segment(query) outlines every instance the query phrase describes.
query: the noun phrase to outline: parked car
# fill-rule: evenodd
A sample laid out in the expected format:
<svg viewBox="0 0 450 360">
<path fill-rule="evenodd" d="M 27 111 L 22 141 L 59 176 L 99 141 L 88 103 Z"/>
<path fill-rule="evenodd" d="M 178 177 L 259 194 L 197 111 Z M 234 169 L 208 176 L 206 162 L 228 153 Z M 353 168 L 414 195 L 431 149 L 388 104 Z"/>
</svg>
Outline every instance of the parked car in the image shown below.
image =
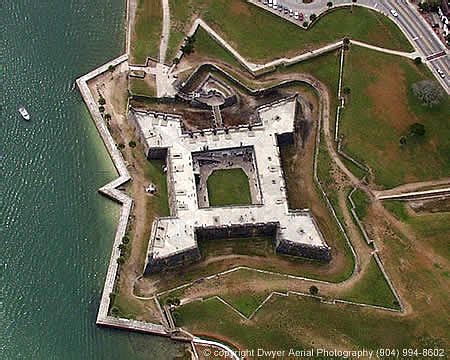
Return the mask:
<svg viewBox="0 0 450 360">
<path fill-rule="evenodd" d="M 392 16 L 397 17 L 400 15 L 393 9 L 390 9 L 390 14 L 391 12 Z"/>
<path fill-rule="evenodd" d="M 290 9 L 289 12 L 289 16 L 291 16 L 292 17 L 294 13 L 292 9 Z"/>
<path fill-rule="evenodd" d="M 299 12 L 295 11 L 294 14 L 294 18 L 295 20 L 299 20 Z"/>
<path fill-rule="evenodd" d="M 303 13 L 299 13 L 299 20 L 302 21 L 304 20 L 304 14 Z"/>
<path fill-rule="evenodd" d="M 438 69 L 437 70 L 437 71 L 441 78 L 445 79 L 446 75 L 445 74 L 442 70 Z"/>
</svg>

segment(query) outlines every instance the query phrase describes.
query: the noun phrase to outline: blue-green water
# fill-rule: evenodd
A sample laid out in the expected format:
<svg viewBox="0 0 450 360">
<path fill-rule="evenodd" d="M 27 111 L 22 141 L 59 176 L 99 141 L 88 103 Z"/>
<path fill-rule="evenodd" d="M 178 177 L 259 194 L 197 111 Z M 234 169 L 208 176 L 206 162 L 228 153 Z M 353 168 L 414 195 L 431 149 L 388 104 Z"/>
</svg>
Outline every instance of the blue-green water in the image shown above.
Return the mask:
<svg viewBox="0 0 450 360">
<path fill-rule="evenodd" d="M 101 64 L 121 54 L 123 50 L 125 5 L 123 0 L 4 0 L 1 7 L 0 22 L 1 35 L 0 172 L 0 237 L 2 249 L 0 259 L 0 359 L 171 359 L 177 350 L 170 341 L 161 338 L 96 327 L 95 320 L 119 211 L 119 206 L 97 194 L 97 189 L 115 177 L 116 173 L 77 90 L 72 87 L 74 79 Z M 16 110 L 23 103 L 32 115 L 32 121 L 24 122 Z"/>
</svg>

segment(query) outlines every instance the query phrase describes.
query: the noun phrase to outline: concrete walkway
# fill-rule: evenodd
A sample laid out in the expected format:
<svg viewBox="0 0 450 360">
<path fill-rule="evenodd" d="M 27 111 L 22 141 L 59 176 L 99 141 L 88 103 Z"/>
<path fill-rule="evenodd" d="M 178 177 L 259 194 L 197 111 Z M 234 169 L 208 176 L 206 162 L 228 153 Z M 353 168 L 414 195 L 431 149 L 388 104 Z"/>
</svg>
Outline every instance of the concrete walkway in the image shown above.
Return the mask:
<svg viewBox="0 0 450 360">
<path fill-rule="evenodd" d="M 351 43 L 363 47 L 373 50 L 385 53 L 394 55 L 401 56 L 411 59 L 415 59 L 416 57 L 420 57 L 420 53 L 418 51 L 412 52 L 411 53 L 387 49 L 372 45 L 362 42 L 355 40 L 351 40 Z"/>
<path fill-rule="evenodd" d="M 159 53 L 159 63 L 164 64 L 165 62 L 169 39 L 170 37 L 170 12 L 169 1 L 167 0 L 161 0 L 163 9 L 163 24 L 161 38 Z"/>
</svg>

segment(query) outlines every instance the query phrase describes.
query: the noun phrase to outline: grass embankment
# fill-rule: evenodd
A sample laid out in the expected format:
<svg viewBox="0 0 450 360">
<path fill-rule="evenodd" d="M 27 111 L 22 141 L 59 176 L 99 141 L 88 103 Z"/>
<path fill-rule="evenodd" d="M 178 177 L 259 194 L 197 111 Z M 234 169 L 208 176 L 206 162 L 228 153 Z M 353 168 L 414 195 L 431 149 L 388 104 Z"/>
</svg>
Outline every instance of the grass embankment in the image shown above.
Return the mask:
<svg viewBox="0 0 450 360">
<path fill-rule="evenodd" d="M 185 326 L 195 333 L 206 333 L 225 337 L 232 342 L 246 349 L 258 348 L 275 349 L 298 349 L 316 347 L 323 343 L 330 344 L 348 343 L 349 339 L 355 347 L 360 348 L 376 349 L 384 346 L 404 348 L 419 344 L 423 345 L 424 339 L 413 335 L 418 329 L 418 324 L 410 320 L 394 317 L 389 314 L 368 312 L 360 308 L 326 305 L 311 299 L 292 296 L 286 297 L 274 297 L 258 312 L 254 320 L 247 322 L 241 321 L 238 315 L 217 300 L 211 300 L 201 303 L 197 302 L 186 305 L 178 309 L 179 317 L 176 325 Z"/>
<path fill-rule="evenodd" d="M 241 66 L 234 56 L 224 48 L 217 42 L 202 28 L 198 28 L 195 34 L 194 55 L 201 58 L 202 62 L 206 62 L 209 60 L 216 60 L 220 62 L 226 63 L 238 69 L 242 67 Z"/>
<path fill-rule="evenodd" d="M 396 25 L 388 18 L 374 11 L 359 7 L 354 7 L 352 12 L 349 8 L 337 9 L 319 19 L 309 30 L 305 30 L 267 11 L 241 0 L 170 0 L 172 22 L 171 37 L 169 43 L 169 59 L 174 56 L 186 32 L 195 16 L 199 16 L 204 20 L 228 41 L 247 59 L 254 62 L 264 62 L 277 57 L 288 56 L 311 50 L 336 41 L 346 36 L 378 46 L 399 50 L 412 51 L 412 47 Z"/>
<path fill-rule="evenodd" d="M 375 184 L 388 188 L 394 187 L 403 183 L 427 180 L 450 176 L 450 163 L 448 155 L 450 151 L 450 128 L 448 120 L 449 97 L 445 98 L 442 104 L 433 108 L 422 106 L 413 94 L 411 88 L 416 81 L 434 78 L 424 65 L 415 65 L 411 60 L 358 47 L 354 45 L 347 54 L 344 75 L 344 86 L 350 88 L 350 94 L 347 99 L 345 109 L 342 114 L 341 125 L 341 132 L 345 137 L 346 142 L 345 149 L 352 156 L 369 166 L 373 171 Z M 408 136 L 410 125 L 417 122 L 424 124 L 426 132 L 424 137 Z M 407 136 L 407 144 L 401 147 L 399 141 L 401 136 Z"/>
<path fill-rule="evenodd" d="M 207 181 L 208 194 L 210 206 L 246 205 L 252 203 L 248 177 L 242 169 L 236 168 L 237 169 L 214 170 L 208 178 Z"/>
<path fill-rule="evenodd" d="M 390 211 L 397 219 L 410 226 L 414 230 L 417 235 L 418 240 L 432 247 L 435 252 L 450 261 L 450 249 L 448 245 L 448 238 L 450 238 L 450 212 L 434 213 L 426 213 L 414 216 L 409 213 L 407 209 L 407 204 L 401 201 L 391 201 L 383 201 L 384 207 Z"/>
<path fill-rule="evenodd" d="M 147 165 L 144 169 L 145 174 L 147 178 L 151 180 L 157 189 L 157 193 L 152 198 L 151 204 L 153 212 L 158 216 L 169 216 L 170 213 L 168 198 L 167 176 L 163 170 L 166 163 L 162 160 L 149 160 Z"/>
<path fill-rule="evenodd" d="M 155 97 L 156 95 L 156 84 L 154 80 L 153 81 L 146 79 L 134 78 L 130 78 L 129 88 L 132 95 L 138 95 L 150 97 Z"/>
<path fill-rule="evenodd" d="M 341 299 L 361 303 L 399 309 L 399 305 L 396 300 L 383 274 L 374 259 L 372 258 L 362 278 L 349 290 L 338 296 Z"/>
<path fill-rule="evenodd" d="M 162 30 L 162 18 L 163 16 L 161 2 L 160 0 L 138 0 L 135 18 L 135 22 L 132 31 L 130 61 L 133 64 L 141 64 L 145 63 L 147 57 L 159 58 L 159 50 L 160 38 Z"/>
<path fill-rule="evenodd" d="M 355 211 L 359 219 L 362 220 L 366 217 L 368 209 L 370 203 L 370 199 L 369 198 L 365 192 L 359 189 L 357 189 L 352 195 L 352 199 L 355 205 Z"/>
</svg>

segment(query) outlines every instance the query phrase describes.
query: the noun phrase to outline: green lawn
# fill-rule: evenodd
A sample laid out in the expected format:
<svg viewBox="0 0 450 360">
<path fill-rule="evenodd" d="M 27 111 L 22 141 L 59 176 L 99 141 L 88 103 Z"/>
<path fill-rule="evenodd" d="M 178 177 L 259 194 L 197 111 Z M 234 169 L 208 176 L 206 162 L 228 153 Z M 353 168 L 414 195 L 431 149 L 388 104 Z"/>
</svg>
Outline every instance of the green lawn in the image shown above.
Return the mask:
<svg viewBox="0 0 450 360">
<path fill-rule="evenodd" d="M 447 97 L 441 105 L 431 109 L 420 104 L 412 93 L 411 87 L 415 82 L 425 79 L 432 79 L 432 75 L 424 65 L 417 66 L 410 60 L 397 56 L 389 55 L 353 46 L 346 58 L 344 74 L 344 86 L 349 87 L 351 92 L 348 98 L 342 116 L 340 129 L 346 140 L 345 150 L 352 156 L 368 165 L 373 171 L 375 184 L 388 188 L 393 187 L 403 183 L 435 179 L 450 175 L 450 128 L 448 120 L 449 98 Z M 406 146 L 400 146 L 399 141 L 400 137 L 408 134 L 408 127 L 415 122 L 424 123 L 426 130 L 425 137 L 408 137 Z"/>
<path fill-rule="evenodd" d="M 255 349 L 259 348 L 274 349 L 304 349 L 318 346 L 308 340 L 304 333 L 313 334 L 322 339 L 332 339 L 336 342 L 345 342 L 343 349 L 352 347 L 349 343 L 356 348 L 377 349 L 383 347 L 407 348 L 412 347 L 422 347 L 432 343 L 437 347 L 445 347 L 445 340 L 431 337 L 419 322 L 385 313 L 376 312 L 368 312 L 361 308 L 351 306 L 345 307 L 321 304 L 315 300 L 301 297 L 290 296 L 286 297 L 276 297 L 269 301 L 257 314 L 254 321 L 248 322 L 241 321 L 238 315 L 217 300 L 212 300 L 205 302 L 196 302 L 185 305 L 178 309 L 179 316 L 177 326 L 184 326 L 195 333 L 205 333 L 225 338 L 245 349 Z"/>
<path fill-rule="evenodd" d="M 357 189 L 352 195 L 352 199 L 355 204 L 355 210 L 357 215 L 360 220 L 364 220 L 365 216 L 366 217 L 370 201 L 369 197 L 367 195 L 363 190 Z"/>
<path fill-rule="evenodd" d="M 375 260 L 372 258 L 366 271 L 366 272 L 358 282 L 351 289 L 339 296 L 340 299 L 362 303 L 399 309 L 399 307 L 395 302 L 395 298 L 383 274 L 379 268 Z"/>
<path fill-rule="evenodd" d="M 198 56 L 202 57 L 202 59 L 212 59 L 224 62 L 236 68 L 240 68 L 241 66 L 234 56 L 224 48 L 217 42 L 202 28 L 198 28 L 195 34 L 194 53 Z"/>
<path fill-rule="evenodd" d="M 248 177 L 242 169 L 236 168 L 237 169 L 214 170 L 207 180 L 207 187 L 210 206 L 246 205 L 251 204 L 252 202 Z"/>
<path fill-rule="evenodd" d="M 135 64 L 143 64 L 148 56 L 155 58 L 158 58 L 159 54 L 159 49 L 160 37 L 162 29 L 162 9 L 160 0 L 138 0 L 134 27 L 132 33 L 131 44 L 130 63 Z"/>
<path fill-rule="evenodd" d="M 148 82 L 143 79 L 137 78 L 130 78 L 130 90 L 131 94 L 135 95 L 139 95 L 151 97 L 155 97 L 156 95 L 156 85 L 155 83 L 155 87 L 150 86 Z"/>
<path fill-rule="evenodd" d="M 383 204 L 396 218 L 408 225 L 413 229 L 417 236 L 418 240 L 429 246 L 440 255 L 449 260 L 450 260 L 450 248 L 448 245 L 448 240 L 450 237 L 450 212 L 427 213 L 416 216 L 409 215 L 404 202 L 398 201 L 384 201 Z"/>
<path fill-rule="evenodd" d="M 270 293 L 247 293 L 243 293 L 230 295 L 231 294 L 225 295 L 221 295 L 222 299 L 227 302 L 247 317 L 249 317 L 269 294 Z"/>
<path fill-rule="evenodd" d="M 412 47 L 396 25 L 388 18 L 376 12 L 360 7 L 354 7 L 353 12 L 348 8 L 338 9 L 324 16 L 310 29 L 306 31 L 297 26 L 242 0 L 170 0 L 171 9 L 177 9 L 172 13 L 173 23 L 171 34 L 175 34 L 169 45 L 169 54 L 173 55 L 182 38 L 179 34 L 182 29 L 187 30 L 190 25 L 190 20 L 194 14 L 203 19 L 234 46 L 242 55 L 252 61 L 259 62 L 283 56 L 290 56 L 296 53 L 303 52 L 325 45 L 347 36 L 376 45 L 397 50 L 412 51 Z"/>
<path fill-rule="evenodd" d="M 163 170 L 165 162 L 161 160 L 151 160 L 147 162 L 147 165 L 144 169 L 147 178 L 149 178 L 155 185 L 158 191 L 156 195 L 152 199 L 152 207 L 155 212 L 157 216 L 169 216 L 170 214 L 169 206 L 168 202 L 168 198 L 167 177 Z"/>
</svg>

